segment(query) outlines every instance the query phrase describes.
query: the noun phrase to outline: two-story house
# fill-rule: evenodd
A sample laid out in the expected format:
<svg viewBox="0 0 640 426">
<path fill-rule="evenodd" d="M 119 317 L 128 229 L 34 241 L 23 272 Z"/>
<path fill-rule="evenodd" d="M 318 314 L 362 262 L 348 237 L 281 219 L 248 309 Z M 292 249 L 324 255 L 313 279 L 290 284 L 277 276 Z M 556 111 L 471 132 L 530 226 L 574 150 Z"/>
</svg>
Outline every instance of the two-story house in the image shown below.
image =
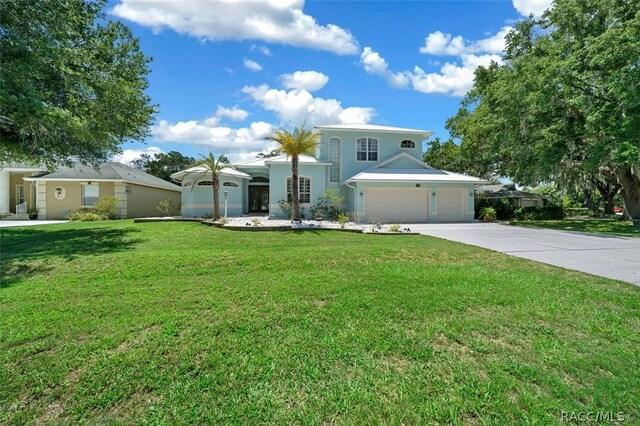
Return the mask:
<svg viewBox="0 0 640 426">
<path fill-rule="evenodd" d="M 341 124 L 315 127 L 314 132 L 318 134 L 320 143 L 315 157 L 301 155 L 299 169 L 299 195 L 301 206 L 308 212 L 327 188 L 333 187 L 344 196 L 344 210 L 355 213 L 360 219 L 371 223 L 438 222 L 472 221 L 474 214 L 474 186 L 485 182 L 478 178 L 435 169 L 422 161 L 422 142 L 433 134 L 429 131 L 363 124 L 351 125 Z M 291 162 L 285 155 L 271 158 L 261 158 L 236 164 L 221 172 L 220 205 L 224 206 L 226 200 L 228 216 L 238 216 L 244 214 L 267 214 L 277 217 L 285 217 L 278 202 L 290 198 L 291 184 Z M 212 196 L 211 179 L 200 166 L 176 173 L 171 176 L 182 184 L 182 215 L 188 217 L 200 217 L 212 211 Z"/>
</svg>

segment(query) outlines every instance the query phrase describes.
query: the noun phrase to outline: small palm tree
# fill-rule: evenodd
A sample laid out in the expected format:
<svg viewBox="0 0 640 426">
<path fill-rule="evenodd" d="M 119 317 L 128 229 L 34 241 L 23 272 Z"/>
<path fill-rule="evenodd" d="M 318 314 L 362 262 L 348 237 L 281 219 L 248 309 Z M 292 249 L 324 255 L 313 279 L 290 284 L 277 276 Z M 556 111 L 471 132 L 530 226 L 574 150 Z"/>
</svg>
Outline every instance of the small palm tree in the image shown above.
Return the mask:
<svg viewBox="0 0 640 426">
<path fill-rule="evenodd" d="M 216 220 L 220 219 L 219 187 L 219 183 L 220 173 L 224 168 L 231 167 L 227 162 L 228 161 L 223 153 L 217 159 L 212 152 L 209 152 L 208 156 L 202 156 L 202 160 L 198 161 L 195 165 L 204 167 L 206 169 L 199 174 L 202 176 L 206 176 L 209 172 L 212 176 L 213 206 L 213 219 Z"/>
<path fill-rule="evenodd" d="M 276 154 L 285 154 L 287 158 L 291 158 L 292 176 L 292 197 L 291 201 L 292 221 L 300 221 L 299 186 L 298 170 L 299 168 L 299 156 L 304 154 L 308 155 L 315 156 L 315 151 L 319 144 L 318 140 L 318 136 L 311 131 L 305 129 L 304 124 L 299 128 L 295 128 L 293 132 L 282 129 L 275 130 L 272 134 L 265 139 L 277 143 Z"/>
</svg>

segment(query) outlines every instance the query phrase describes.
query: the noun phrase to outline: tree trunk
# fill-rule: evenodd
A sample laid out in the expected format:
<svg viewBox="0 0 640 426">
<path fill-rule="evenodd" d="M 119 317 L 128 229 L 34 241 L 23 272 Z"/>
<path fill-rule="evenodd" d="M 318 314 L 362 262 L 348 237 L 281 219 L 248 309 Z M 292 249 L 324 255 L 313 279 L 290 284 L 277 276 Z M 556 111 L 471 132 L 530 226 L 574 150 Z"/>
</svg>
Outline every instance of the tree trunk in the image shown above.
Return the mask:
<svg viewBox="0 0 640 426">
<path fill-rule="evenodd" d="M 588 209 L 593 211 L 597 211 L 597 206 L 593 200 L 593 194 L 591 190 L 585 188 L 583 191 L 584 199 L 584 204 Z"/>
<path fill-rule="evenodd" d="M 292 221 L 300 221 L 301 219 L 300 215 L 299 194 L 299 182 L 298 173 L 299 159 L 297 155 L 293 155 L 291 158 L 292 170 L 292 197 L 291 201 L 292 211 Z"/>
<path fill-rule="evenodd" d="M 219 177 L 213 172 L 212 182 L 213 192 L 213 219 L 216 220 L 220 219 L 219 190 Z"/>
<path fill-rule="evenodd" d="M 615 183 L 612 183 L 610 177 L 604 177 L 604 179 L 609 181 L 597 181 L 593 182 L 601 196 L 603 201 L 604 214 L 615 214 L 613 200 L 616 194 L 617 195 L 621 188 L 621 184 L 616 181 Z"/>
<path fill-rule="evenodd" d="M 630 167 L 624 167 L 618 171 L 617 175 L 622 186 L 621 194 L 624 200 L 626 209 L 633 222 L 634 226 L 640 228 L 640 176 Z"/>
</svg>

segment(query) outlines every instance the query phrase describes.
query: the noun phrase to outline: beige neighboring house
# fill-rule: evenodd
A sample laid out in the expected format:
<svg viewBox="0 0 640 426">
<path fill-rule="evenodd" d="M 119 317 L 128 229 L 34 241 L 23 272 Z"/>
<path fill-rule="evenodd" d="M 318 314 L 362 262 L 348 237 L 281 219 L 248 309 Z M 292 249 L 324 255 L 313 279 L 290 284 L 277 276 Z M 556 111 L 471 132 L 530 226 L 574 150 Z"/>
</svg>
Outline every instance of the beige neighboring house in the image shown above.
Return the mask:
<svg viewBox="0 0 640 426">
<path fill-rule="evenodd" d="M 9 219 L 23 219 L 27 217 L 27 210 L 35 206 L 38 210 L 38 219 L 64 219 L 68 213 L 84 207 L 91 208 L 104 196 L 113 196 L 116 200 L 117 214 L 119 218 L 157 216 L 161 213 L 157 209 L 159 203 L 164 200 L 170 200 L 176 208 L 173 214 L 180 214 L 181 188 L 178 186 L 124 164 L 115 162 L 107 162 L 95 167 L 75 162 L 72 167 L 60 167 L 51 173 L 45 168 L 16 163 L 0 166 L 0 216 Z"/>
</svg>

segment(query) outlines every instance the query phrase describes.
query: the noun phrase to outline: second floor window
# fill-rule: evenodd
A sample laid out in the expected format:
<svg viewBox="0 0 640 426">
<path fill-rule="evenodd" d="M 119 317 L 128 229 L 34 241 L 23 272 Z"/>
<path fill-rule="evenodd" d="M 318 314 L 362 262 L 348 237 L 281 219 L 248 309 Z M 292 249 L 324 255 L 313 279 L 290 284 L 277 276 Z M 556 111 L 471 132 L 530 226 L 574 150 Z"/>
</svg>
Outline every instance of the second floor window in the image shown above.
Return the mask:
<svg viewBox="0 0 640 426">
<path fill-rule="evenodd" d="M 357 161 L 378 161 L 378 140 L 374 138 L 359 138 L 356 140 L 357 146 Z"/>
<path fill-rule="evenodd" d="M 330 174 L 329 179 L 330 182 L 340 182 L 341 174 L 340 166 L 341 154 L 341 143 L 340 139 L 336 138 L 331 138 L 329 141 L 329 161 L 332 163 L 330 167 L 329 174 Z"/>
<path fill-rule="evenodd" d="M 310 186 L 311 188 L 310 182 L 311 182 L 310 178 L 304 177 L 299 177 L 299 186 L 298 190 L 299 194 L 299 203 L 310 203 L 310 192 L 311 194 Z M 292 179 L 290 176 L 287 180 L 287 201 L 290 202 L 292 201 Z"/>
<path fill-rule="evenodd" d="M 416 147 L 415 142 L 411 140 L 403 140 L 402 142 L 401 140 L 400 147 L 403 149 L 412 149 Z"/>
</svg>

